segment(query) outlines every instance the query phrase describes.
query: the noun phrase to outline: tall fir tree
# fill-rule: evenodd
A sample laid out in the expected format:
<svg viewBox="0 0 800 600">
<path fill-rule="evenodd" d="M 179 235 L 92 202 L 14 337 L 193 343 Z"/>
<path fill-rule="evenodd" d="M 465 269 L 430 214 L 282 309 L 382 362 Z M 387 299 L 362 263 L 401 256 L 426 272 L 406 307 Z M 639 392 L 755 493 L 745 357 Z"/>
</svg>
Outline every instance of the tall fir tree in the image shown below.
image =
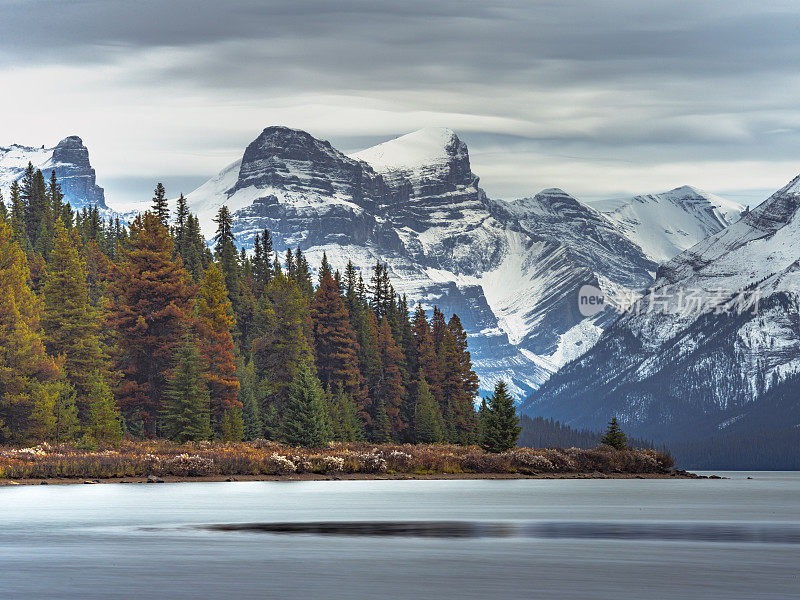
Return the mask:
<svg viewBox="0 0 800 600">
<path fill-rule="evenodd" d="M 157 418 L 161 410 L 166 391 L 167 376 L 174 363 L 175 352 L 181 341 L 185 327 L 190 323 L 194 291 L 189 275 L 183 267 L 180 256 L 174 256 L 172 237 L 155 213 L 146 212 L 131 223 L 129 242 L 122 252 L 122 262 L 118 265 L 115 279 L 110 285 L 112 301 L 109 310 L 109 321 L 115 330 L 118 348 L 117 367 L 123 376 L 118 391 L 118 398 L 128 421 L 141 421 L 148 436 L 157 435 Z"/>
<path fill-rule="evenodd" d="M 186 332 L 177 351 L 175 366 L 170 375 L 164 401 L 161 409 L 162 431 L 164 436 L 178 442 L 206 440 L 211 437 L 209 394 L 206 384 L 201 357 L 194 336 Z"/>
<path fill-rule="evenodd" d="M 300 364 L 313 362 L 311 322 L 308 301 L 296 284 L 285 277 L 281 272 L 269 284 L 265 295 L 259 300 L 255 339 L 252 346 L 252 358 L 259 383 L 258 390 L 259 407 L 265 427 L 265 435 L 274 432 L 277 421 L 288 400 L 288 389 Z"/>
<path fill-rule="evenodd" d="M 434 398 L 423 375 L 420 373 L 419 378 L 416 384 L 415 414 L 414 425 L 415 441 L 419 443 L 439 443 L 443 441 L 442 418 L 438 404 Z"/>
<path fill-rule="evenodd" d="M 0 440 L 18 440 L 24 438 L 30 424 L 29 420 L 31 412 L 36 402 L 42 395 L 52 393 L 52 387 L 59 376 L 59 367 L 46 351 L 40 321 L 40 302 L 30 287 L 30 278 L 25 254 L 15 240 L 11 225 L 0 221 Z"/>
<path fill-rule="evenodd" d="M 158 182 L 154 191 L 154 196 L 152 200 L 152 211 L 164 227 L 167 227 L 169 220 L 169 209 L 165 189 L 162 183 Z"/>
<path fill-rule="evenodd" d="M 108 383 L 107 378 L 99 369 L 91 375 L 88 382 L 89 393 L 88 412 L 86 420 L 86 433 L 95 440 L 114 441 L 121 439 L 123 435 L 122 422 L 111 387 Z"/>
<path fill-rule="evenodd" d="M 76 390 L 78 406 L 83 417 L 86 418 L 92 387 L 90 383 L 97 371 L 108 379 L 108 354 L 103 344 L 101 315 L 91 301 L 86 274 L 85 262 L 79 253 L 80 241 L 77 231 L 68 232 L 59 219 L 55 225 L 54 247 L 46 269 L 43 293 L 42 325 L 45 333 L 45 346 L 52 355 L 63 355 L 63 374 Z"/>
<path fill-rule="evenodd" d="M 282 419 L 280 430 L 281 441 L 296 446 L 320 447 L 325 445 L 332 439 L 323 389 L 309 364 L 304 362 L 299 367 L 289 388 L 288 401 Z"/>
<path fill-rule="evenodd" d="M 218 225 L 214 239 L 216 260 L 224 275 L 226 289 L 235 311 L 237 305 L 239 286 L 239 261 L 235 243 L 235 238 L 232 231 L 233 223 L 232 216 L 226 205 L 220 207 L 214 222 Z"/>
<path fill-rule="evenodd" d="M 366 422 L 370 422 L 368 400 L 365 392 L 363 379 L 358 367 L 358 345 L 351 327 L 348 314 L 332 276 L 328 273 L 323 279 L 314 297 L 311 308 L 314 345 L 318 373 L 323 385 L 335 388 L 339 385 L 353 399 Z"/>
<path fill-rule="evenodd" d="M 484 419 L 481 445 L 487 452 L 500 453 L 513 449 L 516 445 L 521 429 L 513 398 L 508 392 L 506 382 L 500 379 L 495 386 L 494 391 L 488 402 L 488 412 Z"/>
</svg>

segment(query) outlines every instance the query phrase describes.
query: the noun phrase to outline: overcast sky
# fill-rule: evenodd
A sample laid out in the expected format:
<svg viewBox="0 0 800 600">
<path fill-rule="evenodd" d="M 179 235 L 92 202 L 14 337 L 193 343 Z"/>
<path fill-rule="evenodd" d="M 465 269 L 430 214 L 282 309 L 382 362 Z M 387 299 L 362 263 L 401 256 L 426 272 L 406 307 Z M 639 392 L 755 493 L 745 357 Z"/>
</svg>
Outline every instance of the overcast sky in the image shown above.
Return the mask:
<svg viewBox="0 0 800 600">
<path fill-rule="evenodd" d="M 0 0 L 0 144 L 52 145 L 69 134 L 81 135 L 112 204 L 150 196 L 154 181 L 165 180 L 171 195 L 187 192 L 237 158 L 264 127 L 276 123 L 304 129 L 348 153 L 424 126 L 450 126 L 469 144 L 473 170 L 491 197 L 515 198 L 555 185 L 586 199 L 658 191 L 689 184 L 753 203 L 800 172 L 800 6 L 796 1 L 730 0 L 711 2 L 664 0 L 558 1 L 301 1 L 66 1 Z"/>
</svg>

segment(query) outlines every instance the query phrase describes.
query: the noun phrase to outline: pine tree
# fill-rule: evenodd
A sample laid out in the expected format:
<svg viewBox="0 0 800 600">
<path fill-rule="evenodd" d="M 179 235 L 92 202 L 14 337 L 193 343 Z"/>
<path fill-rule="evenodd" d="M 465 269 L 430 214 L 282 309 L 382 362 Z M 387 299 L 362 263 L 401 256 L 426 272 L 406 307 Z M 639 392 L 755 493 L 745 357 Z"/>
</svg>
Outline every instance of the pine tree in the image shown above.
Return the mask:
<svg viewBox="0 0 800 600">
<path fill-rule="evenodd" d="M 13 238 L 25 253 L 29 254 L 32 250 L 31 244 L 27 234 L 25 217 L 26 211 L 25 204 L 18 181 L 14 180 L 11 184 L 10 188 L 11 216 L 11 224 L 13 232 Z"/>
<path fill-rule="evenodd" d="M 237 304 L 239 287 L 239 262 L 232 229 L 233 223 L 231 214 L 226 205 L 222 205 L 214 221 L 217 225 L 217 231 L 214 238 L 216 259 L 224 275 L 226 290 L 235 310 Z"/>
<path fill-rule="evenodd" d="M 223 416 L 221 424 L 221 440 L 231 442 L 240 442 L 244 437 L 244 421 L 241 407 L 234 406 L 227 409 Z"/>
<path fill-rule="evenodd" d="M 483 434 L 481 445 L 487 452 L 500 453 L 515 448 L 521 430 L 513 399 L 508 392 L 506 382 L 500 379 L 496 385 L 493 393 L 488 402 L 488 413 L 484 421 Z"/>
<path fill-rule="evenodd" d="M 164 227 L 167 227 L 169 219 L 169 209 L 165 189 L 162 183 L 158 182 L 154 191 L 154 194 L 152 207 L 152 211 Z"/>
<path fill-rule="evenodd" d="M 0 439 L 20 439 L 25 436 L 31 411 L 37 399 L 43 394 L 50 393 L 48 386 L 60 376 L 58 366 L 46 352 L 40 322 L 40 301 L 31 289 L 26 257 L 19 245 L 15 242 L 11 226 L 7 223 L 0 221 Z"/>
<path fill-rule="evenodd" d="M 358 366 L 358 346 L 350 324 L 349 318 L 333 278 L 328 273 L 323 279 L 315 295 L 311 308 L 311 313 L 316 361 L 319 376 L 324 386 L 329 386 L 335 389 L 339 384 L 353 399 L 366 421 L 369 422 L 368 409 L 368 400 L 365 393 L 363 379 Z"/>
<path fill-rule="evenodd" d="M 439 406 L 440 413 L 444 416 L 446 407 L 442 391 L 442 373 L 435 347 L 432 332 L 425 313 L 420 304 L 414 313 L 413 332 L 415 344 L 416 367 L 421 371 L 434 398 Z M 448 431 L 444 431 L 445 436 Z"/>
<path fill-rule="evenodd" d="M 265 435 L 274 430 L 274 420 L 282 411 L 288 399 L 288 389 L 300 364 L 313 362 L 313 353 L 310 340 L 312 336 L 308 302 L 295 283 L 279 273 L 268 285 L 266 295 L 259 300 L 256 323 L 256 338 L 252 345 L 252 358 L 259 383 L 259 406 L 265 426 Z"/>
<path fill-rule="evenodd" d="M 314 287 L 312 281 L 309 265 L 300 248 L 298 247 L 295 254 L 295 258 L 296 280 L 299 287 L 308 298 L 312 297 L 314 293 Z"/>
<path fill-rule="evenodd" d="M 46 385 L 39 385 L 38 393 L 34 395 L 34 405 L 32 417 L 36 425 L 34 431 L 38 438 L 45 439 L 58 443 L 75 440 L 78 429 L 78 420 L 74 389 L 67 381 L 62 380 Z"/>
<path fill-rule="evenodd" d="M 43 293 L 42 325 L 45 333 L 45 345 L 50 354 L 63 356 L 63 375 L 75 388 L 79 407 L 82 413 L 86 411 L 92 387 L 90 383 L 97 371 L 108 377 L 108 355 L 103 345 L 101 316 L 91 302 L 84 261 L 78 252 L 80 241 L 76 231 L 68 232 L 59 219 L 55 225 L 54 248 L 46 269 Z"/>
<path fill-rule="evenodd" d="M 88 416 L 86 430 L 88 435 L 95 440 L 114 441 L 121 439 L 123 435 L 122 422 L 111 388 L 102 372 L 98 370 L 93 373 L 89 379 L 89 397 Z"/>
<path fill-rule="evenodd" d="M 358 414 L 357 408 L 350 397 L 339 386 L 335 393 L 329 390 L 326 394 L 328 401 L 328 412 L 331 425 L 333 439 L 340 441 L 360 441 L 364 440 L 363 426 Z"/>
<path fill-rule="evenodd" d="M 179 253 L 183 253 L 186 247 L 187 233 L 188 218 L 190 214 L 187 201 L 182 192 L 176 202 L 175 223 L 175 245 Z"/>
<path fill-rule="evenodd" d="M 202 359 L 197 349 L 194 337 L 188 331 L 183 336 L 176 355 L 176 364 L 168 380 L 168 385 L 162 409 L 162 430 L 165 437 L 178 442 L 205 440 L 211 438 L 209 395 L 203 371 Z"/>
<path fill-rule="evenodd" d="M 52 170 L 48 185 L 47 195 L 49 199 L 51 213 L 55 222 L 62 214 L 64 208 L 63 201 L 64 195 L 58 182 L 56 177 L 55 170 Z"/>
<path fill-rule="evenodd" d="M 317 447 L 323 446 L 332 440 L 323 391 L 319 381 L 314 374 L 308 363 L 302 363 L 299 367 L 289 389 L 288 402 L 282 417 L 280 432 L 282 441 L 290 445 Z"/>
<path fill-rule="evenodd" d="M 479 380 L 472 368 L 471 357 L 467 347 L 467 336 L 457 315 L 453 315 L 446 327 L 440 353 L 440 363 L 442 367 L 442 390 L 445 402 L 450 412 L 453 441 L 464 445 L 474 443 L 477 438 L 477 424 L 474 403 L 479 387 Z"/>
<path fill-rule="evenodd" d="M 414 424 L 415 438 L 418 443 L 439 443 L 443 441 L 442 420 L 438 405 L 432 395 L 424 376 L 421 374 L 416 386 L 416 412 Z"/>
<path fill-rule="evenodd" d="M 609 422 L 607 430 L 600 441 L 601 443 L 612 447 L 619 450 L 625 449 L 627 446 L 627 437 L 620 427 L 616 417 L 613 417 Z"/>
<path fill-rule="evenodd" d="M 188 274 L 183 268 L 180 256 L 174 256 L 172 239 L 156 215 L 147 211 L 131 223 L 129 243 L 122 251 L 122 263 L 118 265 L 115 279 L 110 286 L 111 305 L 109 322 L 115 328 L 118 348 L 117 365 L 123 376 L 117 395 L 127 419 L 142 422 L 148 435 L 156 436 L 156 423 L 166 391 L 166 376 L 174 364 L 175 351 L 181 343 L 184 329 L 191 319 L 194 291 Z"/>
<path fill-rule="evenodd" d="M 239 394 L 239 400 L 242 405 L 243 431 L 245 440 L 251 440 L 258 439 L 263 437 L 263 428 L 260 411 L 256 396 L 256 376 L 252 360 L 246 365 L 243 364 L 243 360 L 240 358 L 237 367 L 241 386 Z"/>
<path fill-rule="evenodd" d="M 231 332 L 236 324 L 231 305 L 226 292 L 222 273 L 216 265 L 212 264 L 206 271 L 200 285 L 195 308 L 198 348 L 203 359 L 205 376 L 211 399 L 211 417 L 213 429 L 219 434 L 223 418 L 231 409 L 241 409 L 241 404 L 238 399 L 240 384 L 236 377 L 236 370 L 233 338 Z"/>
</svg>

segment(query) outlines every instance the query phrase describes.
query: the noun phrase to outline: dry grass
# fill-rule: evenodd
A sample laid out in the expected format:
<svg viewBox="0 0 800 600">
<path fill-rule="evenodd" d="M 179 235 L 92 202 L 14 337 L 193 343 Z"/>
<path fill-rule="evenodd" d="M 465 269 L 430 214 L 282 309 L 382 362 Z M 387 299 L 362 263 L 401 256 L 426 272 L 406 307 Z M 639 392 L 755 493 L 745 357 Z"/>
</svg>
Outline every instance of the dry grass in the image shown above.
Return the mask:
<svg viewBox="0 0 800 600">
<path fill-rule="evenodd" d="M 537 449 L 521 448 L 501 454 L 488 454 L 477 446 L 435 445 L 378 445 L 363 443 L 333 443 L 323 449 L 296 448 L 264 440 L 241 443 L 202 442 L 179 445 L 165 441 L 123 442 L 88 452 L 67 444 L 55 445 L 43 444 L 30 448 L 19 449 L 0 447 L 0 477 L 15 479 L 40 478 L 111 478 L 157 476 L 197 477 L 206 476 L 264 475 L 271 476 L 301 473 L 332 474 L 336 473 L 479 474 L 497 473 L 534 475 L 552 473 L 623 473 L 650 474 L 667 473 L 673 465 L 670 456 L 651 450 L 615 450 L 606 446 L 591 450 L 576 449 Z"/>
</svg>

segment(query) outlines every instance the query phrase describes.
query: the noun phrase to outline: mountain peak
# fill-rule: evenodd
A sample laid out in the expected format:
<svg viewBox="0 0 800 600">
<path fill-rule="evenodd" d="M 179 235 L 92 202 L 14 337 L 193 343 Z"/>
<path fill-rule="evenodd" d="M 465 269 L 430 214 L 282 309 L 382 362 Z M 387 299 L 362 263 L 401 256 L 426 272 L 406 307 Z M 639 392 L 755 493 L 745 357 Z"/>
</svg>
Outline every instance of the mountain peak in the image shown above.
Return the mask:
<svg viewBox="0 0 800 600">
<path fill-rule="evenodd" d="M 65 138 L 60 141 L 54 148 L 78 148 L 84 146 L 83 141 L 80 137 L 76 135 L 72 135 Z"/>
<path fill-rule="evenodd" d="M 455 158 L 468 157 L 467 147 L 451 129 L 442 127 L 428 127 L 398 137 L 350 155 L 354 159 L 363 161 L 369 164 L 378 172 L 395 171 L 413 171 L 422 167 L 449 162 Z"/>
</svg>

